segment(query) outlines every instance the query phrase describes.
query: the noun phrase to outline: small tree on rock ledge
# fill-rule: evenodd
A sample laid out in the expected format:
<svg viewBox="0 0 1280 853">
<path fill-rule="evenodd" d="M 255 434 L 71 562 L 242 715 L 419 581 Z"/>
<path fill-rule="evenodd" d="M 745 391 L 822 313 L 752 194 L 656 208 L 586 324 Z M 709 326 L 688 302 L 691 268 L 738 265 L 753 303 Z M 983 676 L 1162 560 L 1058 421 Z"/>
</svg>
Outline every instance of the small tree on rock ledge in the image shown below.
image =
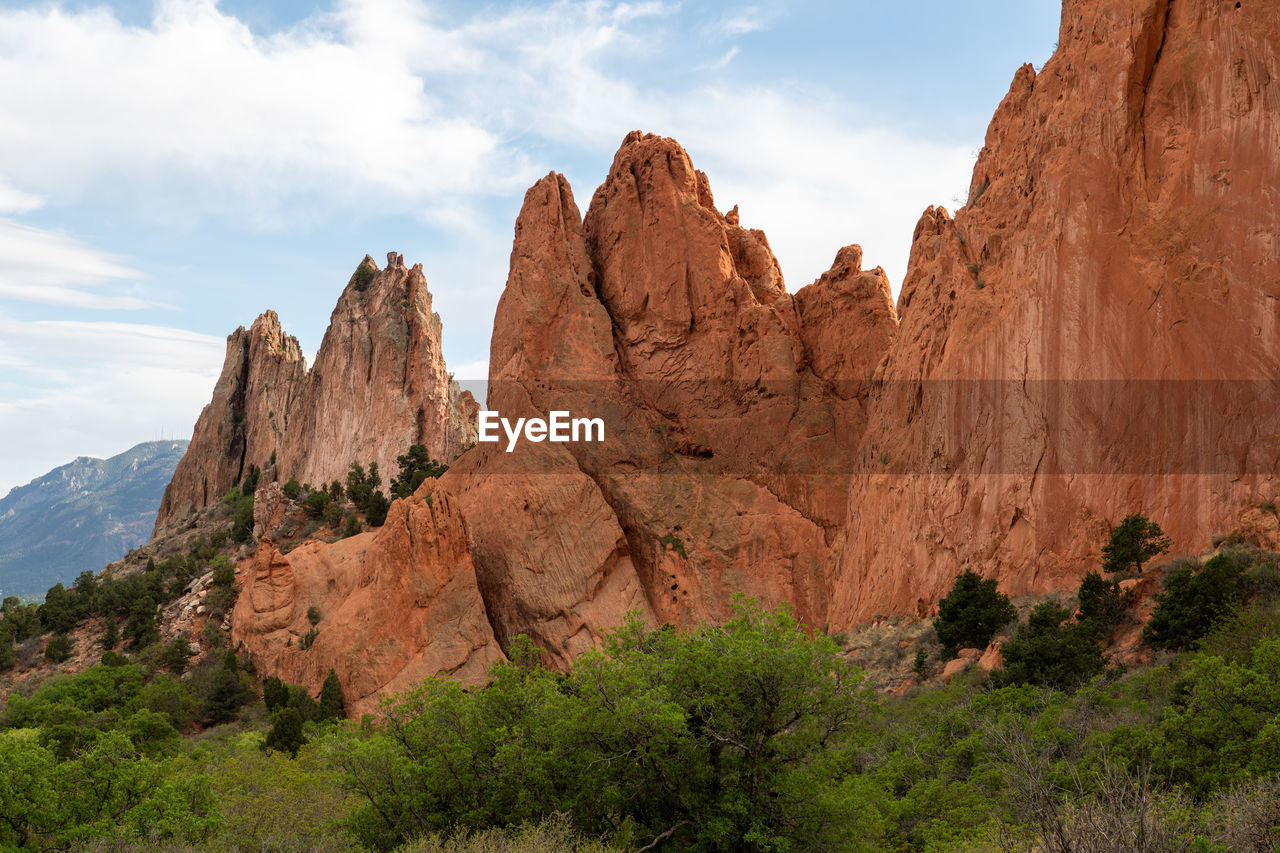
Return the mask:
<svg viewBox="0 0 1280 853">
<path fill-rule="evenodd" d="M 1167 552 L 1172 544 L 1159 525 L 1140 514 L 1131 514 L 1111 530 L 1109 543 L 1103 547 L 1103 570 L 1112 574 L 1131 571 L 1141 575 L 1143 563 L 1156 556 Z"/>
</svg>

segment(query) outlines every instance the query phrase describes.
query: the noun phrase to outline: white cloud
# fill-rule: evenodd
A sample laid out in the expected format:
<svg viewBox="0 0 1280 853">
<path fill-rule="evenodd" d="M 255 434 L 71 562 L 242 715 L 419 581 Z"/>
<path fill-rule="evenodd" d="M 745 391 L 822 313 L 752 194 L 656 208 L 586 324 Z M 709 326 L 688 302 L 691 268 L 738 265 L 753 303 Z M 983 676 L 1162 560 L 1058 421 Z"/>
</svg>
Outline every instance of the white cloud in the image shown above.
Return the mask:
<svg viewBox="0 0 1280 853">
<path fill-rule="evenodd" d="M 4 392 L 0 401 L 0 442 L 23 451 L 0 456 L 0 494 L 80 455 L 106 457 L 151 438 L 187 438 L 217 378 L 225 350 L 224 340 L 178 329 L 140 324 L 76 322 L 23 322 L 0 316 L 0 364 L 4 365 Z"/>
<path fill-rule="evenodd" d="M 897 284 L 904 270 L 910 235 L 919 212 L 968 182 L 953 149 L 862 125 L 848 100 L 828 93 L 700 88 L 697 74 L 735 60 L 737 49 L 709 40 L 705 56 L 675 55 L 663 27 L 675 4 L 561 0 L 538 6 L 486 7 L 457 22 L 424 0 L 347 0 L 287 31 L 261 36 L 208 0 L 160 0 L 147 27 L 124 26 L 108 11 L 69 12 L 52 6 L 0 11 L 0 159 L 23 175 L 24 191 L 64 200 L 106 183 L 164 217 L 217 213 L 245 225 L 296 228 L 305 219 L 398 212 L 459 233 L 491 228 L 478 201 L 486 196 L 514 197 L 550 167 L 572 173 L 577 153 L 609 151 L 633 127 L 674 136 L 690 147 L 718 190 L 748 204 L 747 220 L 767 228 L 792 281 L 808 281 L 825 267 L 841 243 L 862 242 L 869 262 L 884 264 Z M 737 36 L 769 27 L 777 11 L 758 5 L 738 9 L 717 24 L 722 35 Z M 637 85 L 638 69 L 687 62 L 691 82 L 684 90 Z M 573 176 L 583 207 L 602 174 Z"/>
<path fill-rule="evenodd" d="M 38 196 L 20 190 L 13 186 L 4 176 L 0 175 L 0 214 L 15 214 L 26 213 L 39 208 L 44 204 L 44 199 Z"/>
<path fill-rule="evenodd" d="M 773 14 L 756 7 L 747 7 L 726 16 L 721 23 L 721 31 L 727 36 L 736 37 L 768 29 L 773 19 Z"/>
<path fill-rule="evenodd" d="M 136 309 L 161 306 L 138 295 L 136 283 L 144 274 L 127 266 L 115 256 L 91 248 L 68 236 L 28 226 L 0 218 L 0 298 L 90 309 Z M 121 292 L 121 282 L 129 283 L 124 287 L 136 292 Z M 109 292 L 97 292 L 92 289 L 108 286 Z"/>
</svg>

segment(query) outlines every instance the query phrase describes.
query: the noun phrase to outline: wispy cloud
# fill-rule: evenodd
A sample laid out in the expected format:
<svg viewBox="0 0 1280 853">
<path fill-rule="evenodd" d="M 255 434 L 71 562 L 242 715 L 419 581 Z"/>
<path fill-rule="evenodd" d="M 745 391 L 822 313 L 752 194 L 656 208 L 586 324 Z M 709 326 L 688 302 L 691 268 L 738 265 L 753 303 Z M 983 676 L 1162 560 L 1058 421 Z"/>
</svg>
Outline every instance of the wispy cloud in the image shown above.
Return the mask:
<svg viewBox="0 0 1280 853">
<path fill-rule="evenodd" d="M 14 186 L 4 176 L 0 175 L 0 214 L 17 214 L 26 213 L 39 208 L 45 203 L 43 198 L 20 190 Z"/>
<path fill-rule="evenodd" d="M 0 386 L 0 433 L 11 445 L 19 436 L 22 452 L 0 455 L 0 494 L 81 454 L 109 456 L 146 439 L 187 436 L 217 377 L 226 345 L 222 339 L 167 327 L 142 324 L 56 321 L 26 323 L 0 314 Z"/>
<path fill-rule="evenodd" d="M 740 48 L 735 45 L 718 58 L 699 67 L 704 70 L 718 70 L 727 67 L 730 63 L 740 52 Z"/>
<path fill-rule="evenodd" d="M 126 265 L 114 255 L 91 248 L 68 236 L 28 226 L 6 219 L 0 219 L 0 298 L 88 309 L 137 309 L 162 306 L 133 292 L 138 280 L 146 277 L 143 273 Z"/>
<path fill-rule="evenodd" d="M 768 29 L 776 17 L 775 13 L 756 7 L 746 7 L 725 16 L 722 20 L 720 26 L 722 33 L 730 37 L 736 37 Z"/>
</svg>

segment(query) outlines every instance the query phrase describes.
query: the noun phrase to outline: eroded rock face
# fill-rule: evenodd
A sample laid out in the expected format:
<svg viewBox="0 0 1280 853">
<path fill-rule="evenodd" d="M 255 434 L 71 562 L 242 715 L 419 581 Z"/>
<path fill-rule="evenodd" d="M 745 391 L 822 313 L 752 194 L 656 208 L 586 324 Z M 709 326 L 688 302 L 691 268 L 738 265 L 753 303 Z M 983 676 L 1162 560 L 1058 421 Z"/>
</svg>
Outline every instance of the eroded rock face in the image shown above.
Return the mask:
<svg viewBox="0 0 1280 853">
<path fill-rule="evenodd" d="M 995 578 L 1011 593 L 1032 593 L 1073 586 L 1097 554 L 1109 523 L 1138 510 L 1158 520 L 1184 553 L 1231 529 L 1239 509 L 1268 496 L 1279 458 L 1274 378 L 1279 375 L 1280 211 L 1274 192 L 1280 175 L 1280 37 L 1275 4 L 1153 0 L 1107 3 L 1065 2 L 1059 49 L 1039 74 L 1024 65 L 994 117 L 973 175 L 969 203 L 952 217 L 943 209 L 929 209 L 918 224 L 899 306 L 902 323 L 890 350 L 862 450 L 863 471 L 850 492 L 848 533 L 830 614 L 833 624 L 852 624 L 880 612 L 928 611 L 966 565 Z"/>
<path fill-rule="evenodd" d="M 381 694 L 400 691 L 430 676 L 445 675 L 469 684 L 483 681 L 491 663 L 502 658 L 476 584 L 466 524 L 449 496 L 425 493 L 394 503 L 382 528 L 333 543 L 311 541 L 284 555 L 266 539 L 237 570 L 241 591 L 232 614 L 232 643 L 252 659 L 259 671 L 304 686 L 317 693 L 331 667 L 339 676 L 351 716 L 373 711 Z M 307 614 L 313 607 L 319 618 L 311 647 L 303 649 L 303 639 L 314 628 Z"/>
<path fill-rule="evenodd" d="M 634 609 L 651 622 L 685 625 L 725 618 L 738 591 L 771 605 L 790 601 L 804 620 L 821 628 L 834 550 L 843 529 L 849 468 L 863 424 L 867 374 L 883 355 L 896 320 L 883 271 L 862 272 L 858 247 L 843 249 L 831 273 L 793 299 L 763 234 L 717 211 L 708 182 L 674 140 L 632 133 L 623 144 L 583 223 L 565 178 L 552 173 L 529 190 L 517 224 L 508 283 L 497 312 L 491 350 L 488 407 L 511 419 L 558 410 L 604 419 L 605 441 L 562 444 L 478 445 L 445 475 L 438 488 L 454 494 L 472 529 L 477 576 L 500 642 L 526 632 L 563 666 Z M 801 311 L 812 316 L 812 333 L 802 332 Z"/>
<path fill-rule="evenodd" d="M 306 388 L 306 365 L 296 338 L 284 333 L 275 311 L 267 311 L 258 318 L 247 332 L 242 326 L 228 337 L 226 357 L 210 403 L 203 410 L 195 426 L 192 440 L 162 498 L 155 527 L 157 533 L 164 527 L 218 501 L 242 475 L 250 462 L 264 463 L 283 442 L 287 426 L 287 417 Z"/>
<path fill-rule="evenodd" d="M 462 392 L 447 372 L 441 350 L 441 327 L 420 264 L 407 269 L 401 257 L 392 252 L 383 271 L 367 256 L 340 296 L 312 369 L 308 371 L 295 338 L 284 334 L 274 311 L 262 314 L 247 333 L 240 328 L 228 339 L 228 354 L 211 402 L 198 420 L 191 445 L 165 494 L 156 525 L 156 531 L 219 499 L 254 465 L 265 469 L 275 453 L 277 477 L 319 484 L 344 479 L 351 463 L 377 463 L 384 483 L 397 473 L 396 457 L 413 444 L 424 444 L 433 457 L 448 463 L 474 440 L 477 405 L 468 392 Z"/>
</svg>

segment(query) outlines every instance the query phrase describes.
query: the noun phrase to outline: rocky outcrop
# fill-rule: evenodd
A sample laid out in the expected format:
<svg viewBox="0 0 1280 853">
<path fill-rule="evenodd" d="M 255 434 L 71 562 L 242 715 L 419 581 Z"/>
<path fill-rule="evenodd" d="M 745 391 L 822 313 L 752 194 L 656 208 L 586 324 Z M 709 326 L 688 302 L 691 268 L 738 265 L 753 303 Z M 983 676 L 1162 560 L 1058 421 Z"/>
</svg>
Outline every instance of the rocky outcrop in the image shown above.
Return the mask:
<svg viewBox="0 0 1280 853">
<path fill-rule="evenodd" d="M 262 465 L 283 442 L 289 413 L 305 388 L 306 366 L 297 339 L 284 333 L 275 311 L 268 311 L 258 317 L 247 332 L 242 326 L 228 337 L 226 357 L 210 403 L 203 410 L 196 423 L 192 439 L 163 496 L 155 524 L 156 533 L 176 519 L 184 518 L 220 499 L 241 478 L 251 461 Z"/>
<path fill-rule="evenodd" d="M 516 228 L 509 280 L 497 311 L 491 348 L 488 407 L 509 418 L 561 411 L 604 419 L 604 441 L 560 444 L 478 445 L 441 479 L 438 489 L 454 494 L 472 529 L 478 581 L 500 642 L 527 633 L 562 666 L 634 610 L 650 621 L 684 625 L 725 617 L 738 591 L 769 604 L 790 602 L 810 625 L 823 625 L 828 578 L 843 525 L 850 467 L 864 421 L 868 373 L 883 356 L 896 321 L 883 271 L 862 272 L 858 247 L 842 249 L 834 268 L 800 297 L 790 295 L 763 233 L 740 227 L 736 210 L 725 216 L 716 209 L 708 181 L 673 140 L 633 133 L 626 138 L 583 223 L 565 178 L 550 174 L 528 192 Z M 812 318 L 809 332 L 801 324 L 802 312 Z"/>
<path fill-rule="evenodd" d="M 318 690 L 331 667 L 340 676 L 349 713 L 356 716 L 373 710 L 381 693 L 403 690 L 431 675 L 446 675 L 468 684 L 482 681 L 491 663 L 502 658 L 476 585 L 466 524 L 449 496 L 425 493 L 393 504 L 385 524 L 375 531 L 332 543 L 312 541 L 282 555 L 268 539 L 238 569 L 237 579 L 242 588 L 231 617 L 233 645 L 252 659 L 258 671 Z"/>
<path fill-rule="evenodd" d="M 314 365 L 308 372 L 296 339 L 283 333 L 276 312 L 266 311 L 246 333 L 242 327 L 229 337 L 226 360 L 212 399 L 197 422 L 191 444 L 165 494 L 156 524 L 157 531 L 220 498 L 255 465 L 265 469 L 274 456 L 279 477 L 318 484 L 344 479 L 351 462 L 378 463 L 384 482 L 397 472 L 396 458 L 412 444 L 424 444 L 433 457 L 448 463 L 474 440 L 477 405 L 468 392 L 462 392 L 447 372 L 441 349 L 441 327 L 420 264 L 407 269 L 401 257 L 392 252 L 383 271 L 366 255 L 337 302 Z"/>
<path fill-rule="evenodd" d="M 881 376 L 849 505 L 850 520 L 830 617 L 836 624 L 851 624 L 879 612 L 928 611 L 966 565 L 996 578 L 1013 594 L 1073 587 L 1104 540 L 1107 524 L 1138 510 L 1158 520 L 1182 551 L 1198 550 L 1215 534 L 1229 531 L 1240 508 L 1270 497 L 1280 455 L 1275 377 L 1280 374 L 1280 212 L 1274 190 L 1280 174 L 1280 33 L 1274 4 L 1169 0 L 1069 1 L 1064 4 L 1059 49 L 1040 73 L 1024 65 L 995 115 L 973 175 L 968 204 L 954 215 L 932 208 L 920 219 L 898 307 L 902 320 Z"/>
</svg>

